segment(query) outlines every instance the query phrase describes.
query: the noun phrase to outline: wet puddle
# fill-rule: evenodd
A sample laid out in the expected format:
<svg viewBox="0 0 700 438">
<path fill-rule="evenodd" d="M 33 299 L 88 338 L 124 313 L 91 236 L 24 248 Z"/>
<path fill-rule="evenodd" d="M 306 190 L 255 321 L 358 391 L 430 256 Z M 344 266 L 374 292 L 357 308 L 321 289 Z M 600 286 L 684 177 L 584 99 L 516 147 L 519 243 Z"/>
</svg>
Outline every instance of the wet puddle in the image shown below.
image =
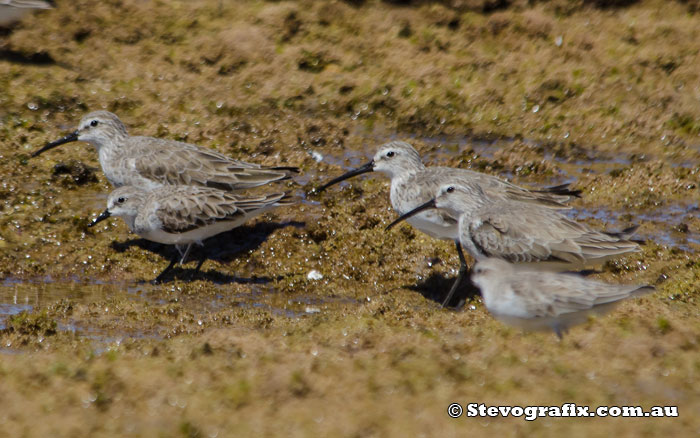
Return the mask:
<svg viewBox="0 0 700 438">
<path fill-rule="evenodd" d="M 8 319 L 23 312 L 34 313 L 41 311 L 59 303 L 84 304 L 89 304 L 105 302 L 111 297 L 119 296 L 126 297 L 131 300 L 145 300 L 138 287 L 131 287 L 124 284 L 105 284 L 96 282 L 90 283 L 81 282 L 65 283 L 54 282 L 49 278 L 38 279 L 33 281 L 22 281 L 9 278 L 4 280 L 0 286 L 0 330 L 6 328 Z M 132 331 L 120 333 L 89 325 L 85 320 L 68 319 L 57 320 L 57 330 L 77 334 L 93 341 L 96 351 L 101 351 L 109 344 L 119 341 L 125 337 L 148 337 L 154 335 L 150 333 Z M 10 348 L 5 348 L 4 352 L 13 352 Z"/>
<path fill-rule="evenodd" d="M 177 304 L 181 310 L 202 321 L 212 314 L 234 308 L 241 307 L 266 310 L 277 316 L 289 318 L 299 318 L 318 313 L 337 310 L 358 305 L 357 301 L 344 298 L 323 298 L 300 295 L 289 296 L 279 293 L 269 286 L 252 282 L 248 292 L 234 292 L 225 284 L 217 284 L 215 293 L 188 292 L 185 288 L 171 284 L 159 285 L 141 284 L 85 282 L 62 283 L 53 282 L 49 277 L 33 281 L 5 280 L 0 285 L 0 330 L 6 328 L 8 319 L 23 312 L 34 313 L 62 304 L 96 306 L 106 313 L 110 312 L 110 306 L 122 300 L 162 306 L 169 304 Z M 134 326 L 118 315 L 106 320 L 92 321 L 84 315 L 79 318 L 57 318 L 57 330 L 70 333 L 89 341 L 95 354 L 99 354 L 128 338 L 166 338 L 169 334 L 165 327 Z M 0 347 L 0 354 L 13 354 L 19 352 L 10 345 Z"/>
<path fill-rule="evenodd" d="M 564 212 L 570 217 L 578 220 L 595 219 L 605 223 L 609 231 L 618 231 L 628 226 L 650 223 L 660 230 L 652 234 L 637 233 L 636 237 L 646 240 L 653 241 L 661 245 L 677 248 L 692 253 L 700 250 L 700 233 L 691 231 L 687 224 L 700 214 L 698 203 L 690 203 L 686 204 L 674 203 L 675 204 L 663 205 L 658 208 L 632 212 L 628 211 L 624 212 L 602 208 L 592 209 L 574 209 Z"/>
<path fill-rule="evenodd" d="M 423 154 L 424 161 L 429 165 L 439 165 L 449 159 L 463 155 L 467 152 L 473 152 L 472 160 L 480 159 L 493 160 L 498 152 L 520 142 L 533 148 L 546 148 L 538 142 L 526 139 L 504 138 L 489 139 L 465 136 L 446 136 L 424 137 L 411 134 L 388 133 L 380 129 L 375 131 L 367 132 L 360 131 L 356 134 L 363 138 L 363 150 L 347 149 L 340 155 L 329 154 L 317 156 L 325 163 L 342 167 L 348 170 L 365 163 L 371 159 L 379 145 L 390 141 L 401 140 L 411 143 L 415 141 L 432 146 L 431 150 Z M 550 178 L 546 185 L 568 183 L 575 183 L 578 175 L 585 173 L 605 174 L 615 169 L 621 169 L 630 165 L 635 161 L 644 161 L 650 158 L 646 156 L 640 157 L 610 156 L 598 151 L 577 151 L 585 156 L 570 160 L 558 157 L 553 153 L 545 151 L 543 159 L 556 164 L 555 175 Z M 330 177 L 313 172 L 304 176 L 303 184 L 317 177 L 324 179 Z M 500 176 L 509 180 L 515 178 L 511 172 L 501 172 Z M 679 163 L 678 166 L 688 167 L 690 163 Z"/>
<path fill-rule="evenodd" d="M 55 283 L 49 278 L 32 281 L 23 281 L 9 278 L 4 280 L 0 286 L 0 329 L 5 328 L 5 321 L 8 316 L 15 315 L 23 311 L 31 312 L 35 310 L 42 309 L 60 300 L 66 299 L 86 304 L 103 300 L 110 294 L 115 292 L 116 286 L 92 283 Z"/>
</svg>

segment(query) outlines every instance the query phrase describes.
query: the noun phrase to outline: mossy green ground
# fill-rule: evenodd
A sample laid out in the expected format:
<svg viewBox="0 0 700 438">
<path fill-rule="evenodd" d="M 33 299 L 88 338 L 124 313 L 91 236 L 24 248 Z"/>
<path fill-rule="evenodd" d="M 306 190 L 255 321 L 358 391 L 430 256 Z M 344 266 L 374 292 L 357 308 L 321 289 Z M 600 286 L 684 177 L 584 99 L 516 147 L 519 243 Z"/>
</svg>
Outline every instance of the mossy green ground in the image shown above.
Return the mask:
<svg viewBox="0 0 700 438">
<path fill-rule="evenodd" d="M 693 1 L 593 2 L 567 1 L 519 2 L 491 11 L 492 2 L 352 2 L 86 1 L 59 1 L 57 9 L 36 14 L 0 36 L 0 201 L 0 272 L 4 278 L 0 306 L 16 314 L 4 317 L 0 334 L 0 423 L 6 436 L 341 436 L 588 435 L 685 436 L 699 433 L 700 239 L 698 176 L 700 169 L 700 29 Z M 188 282 L 186 266 L 175 281 L 159 286 L 144 284 L 166 266 L 171 250 L 135 238 L 118 219 L 91 230 L 86 224 L 102 209 L 110 188 L 100 171 L 93 148 L 77 142 L 29 160 L 29 153 L 70 130 L 85 112 L 101 109 L 117 112 L 133 133 L 193 142 L 251 162 L 300 166 L 303 175 L 282 187 L 301 196 L 322 181 L 366 160 L 380 143 L 395 138 L 411 141 L 432 164 L 469 167 L 533 186 L 570 182 L 584 191 L 572 214 L 595 226 L 617 228 L 639 222 L 644 251 L 606 265 L 598 277 L 607 281 L 654 284 L 658 291 L 571 331 L 561 343 L 550 333 L 524 334 L 493 321 L 477 297 L 460 310 L 442 310 L 437 304 L 455 274 L 457 259 L 451 243 L 436 241 L 404 225 L 387 233 L 382 230 L 396 216 L 389 207 L 387 181 L 377 176 L 357 180 L 268 215 L 214 241 L 202 275 Z M 678 419 L 596 419 L 448 418 L 447 407 L 451 402 L 509 405 L 678 405 Z M 323 279 L 307 279 L 314 268 Z"/>
</svg>

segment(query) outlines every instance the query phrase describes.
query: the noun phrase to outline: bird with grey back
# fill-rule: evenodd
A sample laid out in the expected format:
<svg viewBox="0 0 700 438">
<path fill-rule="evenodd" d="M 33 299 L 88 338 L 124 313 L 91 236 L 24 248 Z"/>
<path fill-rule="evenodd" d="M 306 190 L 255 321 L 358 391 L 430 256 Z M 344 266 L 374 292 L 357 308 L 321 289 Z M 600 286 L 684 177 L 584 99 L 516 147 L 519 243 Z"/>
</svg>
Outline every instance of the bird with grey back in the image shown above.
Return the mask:
<svg viewBox="0 0 700 438">
<path fill-rule="evenodd" d="M 649 286 L 609 284 L 585 278 L 580 275 L 533 270 L 521 265 L 515 265 L 501 259 L 487 258 L 477 262 L 472 270 L 471 279 L 480 289 L 484 304 L 491 314 L 497 319 L 505 323 L 528 331 L 543 330 L 552 330 L 561 338 L 572 326 L 583 323 L 592 315 L 599 315 L 609 312 L 620 300 L 641 296 L 653 292 L 654 288 Z"/>
<path fill-rule="evenodd" d="M 374 171 L 382 173 L 391 179 L 390 200 L 393 209 L 400 214 L 404 214 L 432 199 L 440 186 L 449 182 L 464 182 L 477 185 L 491 199 L 515 200 L 552 209 L 571 208 L 564 204 L 572 198 L 581 195 L 579 190 L 570 190 L 566 184 L 537 190 L 524 188 L 494 176 L 465 169 L 445 167 L 429 167 L 425 165 L 417 151 L 408 143 L 401 141 L 392 141 L 381 146 L 371 161 L 332 180 L 315 190 L 320 192 L 331 186 L 354 176 Z M 459 215 L 440 209 L 424 210 L 408 219 L 408 223 L 432 237 L 454 241 L 460 261 L 459 273 L 448 295 L 451 297 L 457 289 L 467 270 L 466 260 L 459 244 L 458 219 Z"/>
<path fill-rule="evenodd" d="M 34 157 L 63 144 L 76 141 L 84 141 L 96 147 L 100 164 L 106 177 L 114 187 L 132 185 L 148 189 L 166 185 L 187 185 L 216 188 L 223 190 L 236 190 L 247 189 L 290 178 L 298 169 L 294 167 L 266 167 L 233 159 L 210 149 L 202 148 L 195 145 L 177 141 L 143 136 L 130 136 L 125 126 L 115 114 L 105 111 L 97 111 L 88 114 L 82 118 L 78 128 L 73 132 L 58 140 L 49 143 L 31 155 Z"/>
<path fill-rule="evenodd" d="M 459 218 L 458 222 L 459 240 L 462 247 L 477 261 L 492 257 L 503 259 L 515 263 L 537 263 L 539 268 L 569 270 L 603 262 L 609 259 L 640 250 L 639 244 L 628 239 L 637 227 L 630 227 L 618 233 L 597 231 L 584 224 L 573 220 L 556 210 L 531 203 L 502 199 L 493 199 L 477 184 L 463 182 L 459 184 L 446 184 L 438 188 L 433 198 L 396 219 L 387 229 L 426 210 L 439 209 Z"/>
<path fill-rule="evenodd" d="M 213 188 L 188 186 L 164 186 L 149 190 L 131 186 L 124 186 L 115 190 L 109 195 L 106 209 L 89 225 L 91 227 L 111 216 L 122 217 L 131 231 L 148 240 L 164 244 L 174 244 L 178 251 L 166 269 L 160 273 L 154 282 L 160 282 L 179 260 L 181 265 L 185 263 L 193 244 L 203 245 L 204 240 L 237 227 L 254 217 L 276 207 L 290 205 L 294 202 L 286 193 L 278 193 L 256 196 L 243 196 Z M 198 272 L 205 259 L 203 253 L 194 272 Z"/>
</svg>

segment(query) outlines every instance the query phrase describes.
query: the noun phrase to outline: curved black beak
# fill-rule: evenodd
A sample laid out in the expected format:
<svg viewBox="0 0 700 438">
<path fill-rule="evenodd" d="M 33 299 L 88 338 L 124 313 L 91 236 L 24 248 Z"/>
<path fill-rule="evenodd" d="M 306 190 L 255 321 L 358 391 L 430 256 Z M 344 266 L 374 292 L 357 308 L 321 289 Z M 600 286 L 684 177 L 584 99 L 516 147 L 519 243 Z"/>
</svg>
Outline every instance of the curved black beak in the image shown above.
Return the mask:
<svg viewBox="0 0 700 438">
<path fill-rule="evenodd" d="M 436 199 L 432 199 L 425 203 L 402 215 L 386 227 L 385 231 L 389 230 L 399 223 L 423 211 L 429 209 L 436 208 Z"/>
<path fill-rule="evenodd" d="M 338 177 L 332 180 L 315 190 L 316 193 L 319 193 L 329 187 L 352 177 L 358 175 L 365 173 L 372 172 L 374 165 L 374 161 L 372 160 L 365 164 Z"/>
<path fill-rule="evenodd" d="M 104 210 L 103 212 L 88 225 L 88 227 L 92 227 L 111 216 L 111 214 L 108 210 Z"/>
<path fill-rule="evenodd" d="M 73 142 L 78 140 L 79 132 L 77 130 L 55 141 L 54 141 L 47 144 L 42 148 L 32 153 L 31 158 L 35 157 L 46 151 L 66 143 Z"/>
</svg>

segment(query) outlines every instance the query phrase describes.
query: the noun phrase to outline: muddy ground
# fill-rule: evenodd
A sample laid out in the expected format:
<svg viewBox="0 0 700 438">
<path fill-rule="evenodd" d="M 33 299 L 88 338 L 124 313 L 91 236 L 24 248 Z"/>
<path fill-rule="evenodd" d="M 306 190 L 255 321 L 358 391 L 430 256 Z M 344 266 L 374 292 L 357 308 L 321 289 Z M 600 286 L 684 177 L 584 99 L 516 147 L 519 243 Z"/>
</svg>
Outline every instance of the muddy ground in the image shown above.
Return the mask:
<svg viewBox="0 0 700 438">
<path fill-rule="evenodd" d="M 699 433 L 700 319 L 700 231 L 698 182 L 700 169 L 700 15 L 695 1 L 346 1 L 325 2 L 80 0 L 58 2 L 55 10 L 38 13 L 0 34 L 0 276 L 0 436 L 57 436 L 354 436 L 587 435 L 686 436 Z M 551 333 L 524 334 L 492 320 L 477 296 L 456 311 L 438 308 L 459 266 L 452 244 L 429 238 L 405 224 L 387 233 L 383 227 L 396 217 L 389 207 L 387 181 L 378 175 L 355 179 L 316 197 L 305 194 L 321 182 L 367 160 L 381 143 L 395 138 L 412 142 L 430 163 L 476 169 L 534 187 L 569 182 L 584 191 L 570 214 L 597 227 L 615 229 L 638 223 L 644 250 L 604 265 L 597 277 L 606 281 L 653 284 L 658 291 L 572 330 L 561 342 Z M 86 112 L 101 108 L 117 113 L 133 133 L 193 142 L 248 161 L 299 166 L 303 173 L 282 187 L 301 198 L 298 205 L 281 209 L 211 242 L 203 274 L 188 280 L 193 263 L 177 270 L 175 280 L 155 287 L 147 282 L 166 266 L 172 249 L 140 240 L 115 218 L 94 229 L 86 226 L 103 208 L 109 188 L 90 145 L 72 143 L 30 160 L 29 153 L 69 131 Z M 451 402 L 520 405 L 678 405 L 679 418 L 597 419 L 448 418 L 447 407 Z"/>
</svg>

